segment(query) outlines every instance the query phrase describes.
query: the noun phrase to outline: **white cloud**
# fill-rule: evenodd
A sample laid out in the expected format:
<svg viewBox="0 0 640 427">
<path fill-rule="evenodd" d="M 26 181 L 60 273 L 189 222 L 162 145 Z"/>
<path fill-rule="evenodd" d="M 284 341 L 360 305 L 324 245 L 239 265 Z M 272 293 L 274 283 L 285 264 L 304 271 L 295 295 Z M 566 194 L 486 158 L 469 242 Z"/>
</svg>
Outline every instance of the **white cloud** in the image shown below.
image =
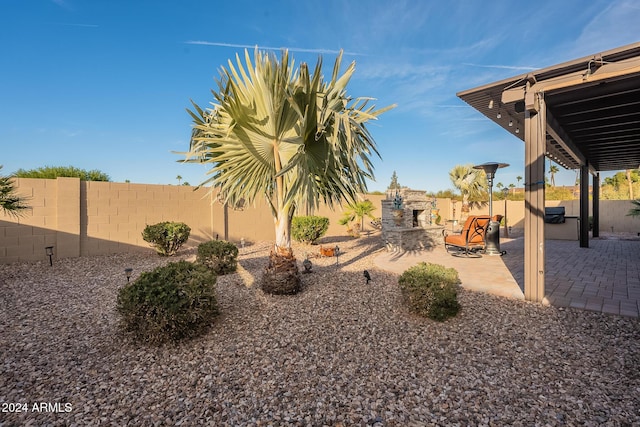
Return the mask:
<svg viewBox="0 0 640 427">
<path fill-rule="evenodd" d="M 470 63 L 463 63 L 462 65 L 470 66 L 473 67 L 492 68 L 501 69 L 505 69 L 519 71 L 530 71 L 535 70 L 542 67 L 517 66 L 511 65 L 486 65 Z"/>
<path fill-rule="evenodd" d="M 68 10 L 72 10 L 72 8 L 67 1 L 63 0 L 52 0 L 52 2 L 58 6 Z"/>
<path fill-rule="evenodd" d="M 95 24 L 91 24 L 73 23 L 57 23 L 57 25 L 66 26 L 82 27 L 87 28 L 98 28 L 99 26 Z"/>
<path fill-rule="evenodd" d="M 288 47 L 284 46 L 280 47 L 274 47 L 254 45 L 217 42 L 204 41 L 198 40 L 192 40 L 184 42 L 186 44 L 212 46 L 222 47 L 245 48 L 252 49 L 258 47 L 259 49 L 274 50 L 281 50 L 286 49 L 292 52 L 319 53 L 324 54 L 336 54 L 340 53 L 340 50 L 309 48 Z M 346 52 L 345 50 L 344 54 L 356 56 L 361 56 L 364 54 L 353 52 Z"/>
<path fill-rule="evenodd" d="M 581 33 L 575 42 L 576 50 L 580 51 L 579 56 L 592 54 L 640 41 L 640 7 L 635 0 L 619 0 L 613 2 L 594 17 L 583 29 Z"/>
</svg>

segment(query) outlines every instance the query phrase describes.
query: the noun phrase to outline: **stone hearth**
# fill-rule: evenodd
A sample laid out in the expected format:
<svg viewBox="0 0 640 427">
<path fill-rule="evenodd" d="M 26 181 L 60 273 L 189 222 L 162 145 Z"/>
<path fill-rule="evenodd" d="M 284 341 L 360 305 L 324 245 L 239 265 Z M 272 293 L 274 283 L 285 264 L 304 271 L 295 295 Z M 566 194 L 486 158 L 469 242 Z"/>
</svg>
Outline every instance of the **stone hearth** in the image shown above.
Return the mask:
<svg viewBox="0 0 640 427">
<path fill-rule="evenodd" d="M 403 214 L 401 219 L 397 219 L 393 216 L 395 191 L 387 192 L 387 199 L 382 201 L 382 237 L 388 251 L 415 251 L 443 244 L 442 230 L 444 226 L 436 224 L 438 209 L 432 200 L 428 199 L 425 192 L 407 189 L 402 189 L 399 193 L 402 198 L 402 210 Z"/>
</svg>

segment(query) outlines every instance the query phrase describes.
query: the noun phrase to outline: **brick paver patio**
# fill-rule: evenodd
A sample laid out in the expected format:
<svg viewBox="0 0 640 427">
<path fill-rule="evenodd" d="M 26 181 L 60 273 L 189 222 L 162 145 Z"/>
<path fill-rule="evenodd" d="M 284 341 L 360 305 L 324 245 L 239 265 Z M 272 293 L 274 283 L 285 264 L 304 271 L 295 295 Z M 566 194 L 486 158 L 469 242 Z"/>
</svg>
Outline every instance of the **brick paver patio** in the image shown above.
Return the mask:
<svg viewBox="0 0 640 427">
<path fill-rule="evenodd" d="M 569 307 L 638 318 L 640 311 L 640 239 L 608 237 L 590 239 L 589 248 L 580 248 L 578 241 L 547 240 L 545 245 L 546 257 L 545 295 L 547 303 L 561 307 Z M 507 251 L 506 256 L 485 256 L 475 259 L 470 259 L 450 256 L 441 246 L 428 250 L 400 253 L 383 253 L 376 258 L 376 263 L 380 268 L 400 273 L 420 261 L 433 262 L 457 269 L 464 288 L 520 299 L 524 299 L 524 239 L 520 237 L 513 239 L 502 239 L 501 249 Z"/>
</svg>

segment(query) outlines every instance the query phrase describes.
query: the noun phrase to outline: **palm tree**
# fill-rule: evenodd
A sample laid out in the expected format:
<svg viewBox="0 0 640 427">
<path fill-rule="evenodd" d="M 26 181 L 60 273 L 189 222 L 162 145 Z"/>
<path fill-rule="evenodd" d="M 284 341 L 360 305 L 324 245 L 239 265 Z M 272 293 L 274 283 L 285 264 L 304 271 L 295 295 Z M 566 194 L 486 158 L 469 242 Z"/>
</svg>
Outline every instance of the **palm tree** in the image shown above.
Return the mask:
<svg viewBox="0 0 640 427">
<path fill-rule="evenodd" d="M 478 169 L 474 169 L 472 165 L 468 164 L 469 165 L 457 165 L 448 173 L 453 184 L 460 192 L 463 198 L 462 205 L 462 212 L 469 213 L 469 200 L 481 197 L 487 190 L 487 181 L 485 172 Z"/>
<path fill-rule="evenodd" d="M 178 185 L 180 185 L 182 179 L 183 179 L 181 175 L 177 175 L 176 178 L 178 181 Z"/>
<path fill-rule="evenodd" d="M 322 202 L 330 207 L 344 202 L 355 203 L 357 194 L 366 192 L 366 179 L 373 179 L 373 166 L 369 156 L 379 155 L 374 140 L 365 125 L 394 106 L 378 109 L 368 105 L 370 98 L 352 98 L 346 95 L 346 87 L 355 70 L 355 63 L 351 63 L 341 76 L 342 51 L 336 59 L 330 81 L 326 81 L 322 75 L 322 58 L 318 60 L 314 72 L 310 73 L 306 63 L 302 63 L 296 70 L 287 50 L 283 50 L 280 60 L 272 53 L 262 52 L 256 49 L 253 62 L 245 49 L 245 66 L 237 54 L 235 64 L 229 60 L 227 68 L 222 67 L 217 90 L 212 91 L 215 101 L 212 108 L 205 111 L 192 101 L 195 111 L 188 111 L 193 119 L 192 137 L 185 161 L 210 164 L 209 178 L 199 185 L 211 184 L 211 191 L 217 190 L 225 203 L 234 205 L 242 199 L 249 203 L 263 195 L 270 205 L 275 227 L 275 243 L 263 282 L 263 290 L 273 293 L 295 293 L 299 288 L 299 275 L 291 247 L 291 221 L 297 208 L 315 210 Z"/>
<path fill-rule="evenodd" d="M 516 178 L 519 186 L 519 182 L 524 178 L 522 176 L 517 176 Z"/>
<path fill-rule="evenodd" d="M 555 187 L 555 174 L 559 172 L 559 168 L 555 165 L 551 165 L 549 169 L 550 181 L 551 186 L 554 187 Z"/>
<path fill-rule="evenodd" d="M 632 208 L 628 211 L 627 216 L 639 217 L 640 215 L 640 200 L 631 200 L 632 206 Z"/>
<path fill-rule="evenodd" d="M 376 208 L 371 201 L 367 199 L 350 205 L 343 215 L 339 222 L 342 225 L 346 225 L 351 222 L 357 219 L 360 223 L 360 230 L 364 230 L 364 218 L 368 216 L 371 220 L 376 218 L 371 214 Z"/>
<path fill-rule="evenodd" d="M 4 214 L 17 217 L 21 216 L 28 207 L 23 198 L 16 195 L 16 187 L 11 177 L 7 177 L 0 175 L 0 208 Z M 2 169 L 2 165 L 0 165 L 0 169 Z"/>
</svg>

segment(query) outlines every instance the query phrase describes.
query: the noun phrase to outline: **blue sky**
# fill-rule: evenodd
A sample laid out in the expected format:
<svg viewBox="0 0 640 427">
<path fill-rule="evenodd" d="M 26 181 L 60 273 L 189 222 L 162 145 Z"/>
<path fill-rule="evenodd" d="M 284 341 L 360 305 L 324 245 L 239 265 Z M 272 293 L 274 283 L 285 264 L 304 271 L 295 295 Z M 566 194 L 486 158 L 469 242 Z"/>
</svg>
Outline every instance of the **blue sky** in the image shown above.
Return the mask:
<svg viewBox="0 0 640 427">
<path fill-rule="evenodd" d="M 640 3 L 635 0 L 545 0 L 537 1 L 467 0 L 323 1 L 291 0 L 254 1 L 76 0 L 0 0 L 0 163 L 6 173 L 48 165 L 71 165 L 86 169 L 101 169 L 114 180 L 158 184 L 177 184 L 176 175 L 195 185 L 206 179 L 204 166 L 176 162 L 182 158 L 172 152 L 188 150 L 191 120 L 185 110 L 192 99 L 201 106 L 208 106 L 219 68 L 245 48 L 288 48 L 297 62 L 315 63 L 319 54 L 323 55 L 326 75 L 330 73 L 338 49 L 345 49 L 345 63 L 356 60 L 356 72 L 349 86 L 349 95 L 375 97 L 377 106 L 399 105 L 370 126 L 383 160 L 375 160 L 377 182 L 370 182 L 369 190 L 385 190 L 395 169 L 400 184 L 431 191 L 452 188 L 447 172 L 458 163 L 508 162 L 511 166 L 498 171 L 496 182 L 517 184 L 516 177 L 524 174 L 524 144 L 455 97 L 456 92 L 605 50 L 640 41 Z M 556 184 L 573 185 L 576 173 L 568 170 L 556 176 Z"/>
</svg>

